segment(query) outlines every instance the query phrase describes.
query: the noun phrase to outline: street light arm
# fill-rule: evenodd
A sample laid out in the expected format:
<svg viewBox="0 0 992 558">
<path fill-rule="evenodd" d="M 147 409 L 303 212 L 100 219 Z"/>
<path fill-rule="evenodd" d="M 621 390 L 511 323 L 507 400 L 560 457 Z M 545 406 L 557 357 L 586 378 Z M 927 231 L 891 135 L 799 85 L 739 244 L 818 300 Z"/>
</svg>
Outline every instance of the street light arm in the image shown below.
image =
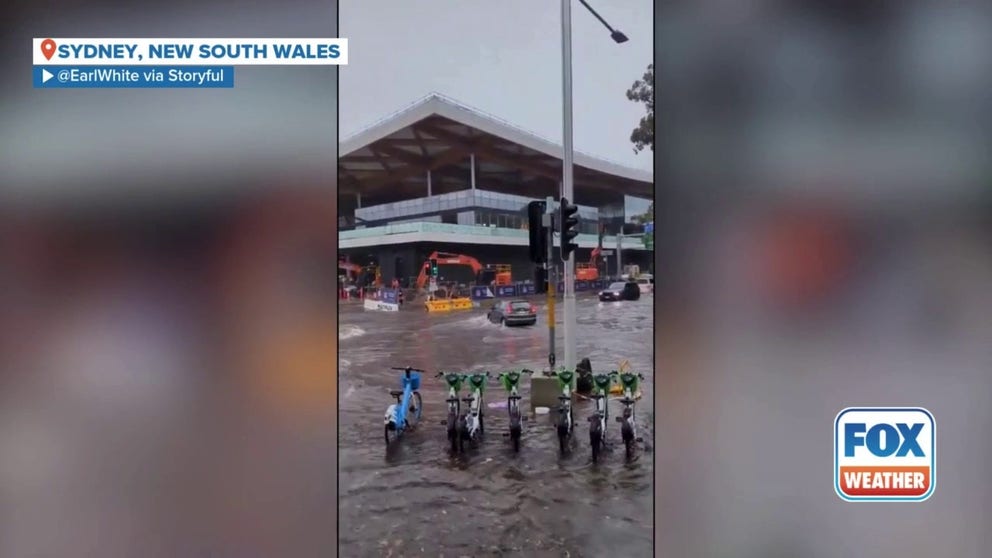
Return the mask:
<svg viewBox="0 0 992 558">
<path fill-rule="evenodd" d="M 584 0 L 580 0 L 578 1 L 611 32 L 611 34 L 616 32 L 603 17 L 602 17 Z"/>
<path fill-rule="evenodd" d="M 628 41 L 628 37 L 622 32 L 613 28 L 584 0 L 579 0 L 581 4 L 601 22 L 611 33 L 611 37 L 618 45 Z"/>
</svg>

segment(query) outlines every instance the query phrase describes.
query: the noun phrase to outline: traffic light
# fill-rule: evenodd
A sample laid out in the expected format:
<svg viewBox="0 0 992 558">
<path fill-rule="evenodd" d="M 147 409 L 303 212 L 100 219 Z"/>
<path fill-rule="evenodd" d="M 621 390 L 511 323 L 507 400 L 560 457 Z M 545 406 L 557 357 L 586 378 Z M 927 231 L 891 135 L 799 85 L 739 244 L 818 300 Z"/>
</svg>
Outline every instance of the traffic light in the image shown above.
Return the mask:
<svg viewBox="0 0 992 558">
<path fill-rule="evenodd" d="M 531 201 L 528 205 L 528 220 L 529 236 L 530 258 L 532 262 L 539 264 L 545 263 L 547 258 L 547 230 L 543 225 L 543 216 L 546 210 L 546 203 L 542 201 Z"/>
<path fill-rule="evenodd" d="M 436 259 L 431 258 L 429 262 L 430 264 L 430 275 L 434 277 L 438 277 L 438 263 L 437 259 Z"/>
<path fill-rule="evenodd" d="M 579 219 L 577 214 L 578 210 L 577 206 L 569 204 L 569 200 L 563 197 L 560 201 L 559 215 L 561 244 L 560 248 L 562 261 L 567 261 L 572 253 L 578 248 L 577 244 L 572 242 L 578 235 L 578 229 Z"/>
</svg>

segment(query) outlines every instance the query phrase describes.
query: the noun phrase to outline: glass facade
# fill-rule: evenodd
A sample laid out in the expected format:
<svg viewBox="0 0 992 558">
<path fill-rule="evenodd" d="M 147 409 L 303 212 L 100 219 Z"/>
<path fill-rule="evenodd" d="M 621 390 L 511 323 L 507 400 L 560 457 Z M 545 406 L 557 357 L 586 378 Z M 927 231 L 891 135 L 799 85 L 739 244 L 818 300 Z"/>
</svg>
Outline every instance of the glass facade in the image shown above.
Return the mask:
<svg viewBox="0 0 992 558">
<path fill-rule="evenodd" d="M 367 227 L 409 222 L 436 222 L 515 229 L 527 228 L 526 206 L 533 198 L 476 189 L 361 208 L 355 210 L 355 216 Z M 599 209 L 586 206 L 579 206 L 580 233 L 597 234 L 597 222 L 601 217 Z"/>
</svg>

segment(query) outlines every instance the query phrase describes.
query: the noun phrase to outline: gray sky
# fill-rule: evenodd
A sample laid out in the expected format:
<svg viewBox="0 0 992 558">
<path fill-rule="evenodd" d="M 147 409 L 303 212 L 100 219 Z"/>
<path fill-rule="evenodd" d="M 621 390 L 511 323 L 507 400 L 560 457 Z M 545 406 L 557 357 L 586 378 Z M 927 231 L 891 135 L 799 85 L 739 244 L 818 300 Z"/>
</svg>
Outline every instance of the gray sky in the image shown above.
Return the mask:
<svg viewBox="0 0 992 558">
<path fill-rule="evenodd" d="M 344 138 L 435 90 L 560 144 L 562 113 L 560 2 L 553 0 L 419 0 L 411 3 L 392 0 L 345 0 L 341 1 L 339 36 L 349 39 L 349 64 L 340 70 L 340 135 Z M 575 149 L 594 156 L 648 171 L 653 169 L 652 151 L 635 155 L 628 137 L 644 112 L 644 107 L 627 100 L 624 91 L 644 73 L 653 56 L 653 6 L 650 0 L 589 0 L 590 4 L 613 26 L 623 31 L 631 40 L 621 45 L 614 44 L 605 28 L 578 2 L 573 2 L 573 80 Z"/>
</svg>

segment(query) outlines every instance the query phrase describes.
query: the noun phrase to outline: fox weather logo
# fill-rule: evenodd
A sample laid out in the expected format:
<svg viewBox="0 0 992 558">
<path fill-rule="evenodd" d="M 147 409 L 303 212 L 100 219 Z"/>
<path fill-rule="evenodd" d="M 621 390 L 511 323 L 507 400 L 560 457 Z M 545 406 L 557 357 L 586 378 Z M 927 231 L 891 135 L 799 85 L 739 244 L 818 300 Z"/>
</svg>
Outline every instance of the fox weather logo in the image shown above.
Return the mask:
<svg viewBox="0 0 992 558">
<path fill-rule="evenodd" d="M 834 478 L 835 490 L 841 499 L 852 502 L 923 502 L 933 494 L 935 469 L 935 422 L 931 413 L 923 408 L 852 408 L 843 409 L 836 417 L 834 431 Z"/>
</svg>

